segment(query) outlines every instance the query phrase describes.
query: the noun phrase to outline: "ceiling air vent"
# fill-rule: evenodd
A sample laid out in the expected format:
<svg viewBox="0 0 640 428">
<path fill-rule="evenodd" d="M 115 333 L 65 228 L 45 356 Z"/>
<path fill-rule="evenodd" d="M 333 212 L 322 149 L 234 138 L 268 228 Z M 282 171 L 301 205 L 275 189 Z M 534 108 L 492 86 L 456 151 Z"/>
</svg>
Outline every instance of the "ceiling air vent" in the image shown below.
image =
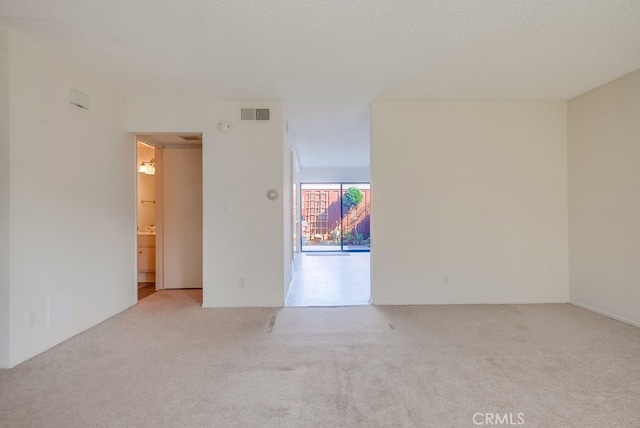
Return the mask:
<svg viewBox="0 0 640 428">
<path fill-rule="evenodd" d="M 266 108 L 240 108 L 240 116 L 242 121 L 270 121 L 270 109 Z"/>
<path fill-rule="evenodd" d="M 183 140 L 193 142 L 197 142 L 202 141 L 202 136 L 200 135 L 188 135 L 184 136 L 180 136 Z"/>
</svg>

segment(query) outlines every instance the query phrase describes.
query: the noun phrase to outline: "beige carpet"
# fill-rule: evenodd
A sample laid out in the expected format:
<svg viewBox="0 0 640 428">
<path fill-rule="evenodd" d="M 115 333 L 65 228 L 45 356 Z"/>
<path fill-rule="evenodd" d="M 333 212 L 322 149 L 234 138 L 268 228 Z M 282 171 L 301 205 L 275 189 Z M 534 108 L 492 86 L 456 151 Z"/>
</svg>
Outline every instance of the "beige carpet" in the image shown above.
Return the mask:
<svg viewBox="0 0 640 428">
<path fill-rule="evenodd" d="M 255 309 L 201 309 L 199 290 L 157 292 L 127 311 L 13 369 L 0 371 L 0 427 L 473 427 L 497 412 L 500 422 L 524 423 L 524 427 L 640 427 L 640 329 L 567 305 L 498 305 Z"/>
</svg>

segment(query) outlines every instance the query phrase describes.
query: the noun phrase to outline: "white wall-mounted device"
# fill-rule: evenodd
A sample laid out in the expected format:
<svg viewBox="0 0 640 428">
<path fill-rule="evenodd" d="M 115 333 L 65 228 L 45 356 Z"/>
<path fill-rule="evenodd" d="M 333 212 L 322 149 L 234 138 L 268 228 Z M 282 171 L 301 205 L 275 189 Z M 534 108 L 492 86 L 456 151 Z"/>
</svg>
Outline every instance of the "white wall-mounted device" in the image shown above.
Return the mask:
<svg viewBox="0 0 640 428">
<path fill-rule="evenodd" d="M 78 90 L 74 89 L 70 89 L 69 93 L 69 97 L 70 103 L 84 109 L 89 109 L 90 103 L 90 96 Z"/>
<path fill-rule="evenodd" d="M 225 133 L 230 131 L 232 127 L 232 125 L 230 121 L 225 119 L 221 119 L 217 124 L 218 128 L 221 132 L 225 132 Z"/>
<path fill-rule="evenodd" d="M 276 201 L 279 195 L 278 191 L 274 189 L 269 189 L 267 192 L 267 198 L 271 201 Z"/>
</svg>

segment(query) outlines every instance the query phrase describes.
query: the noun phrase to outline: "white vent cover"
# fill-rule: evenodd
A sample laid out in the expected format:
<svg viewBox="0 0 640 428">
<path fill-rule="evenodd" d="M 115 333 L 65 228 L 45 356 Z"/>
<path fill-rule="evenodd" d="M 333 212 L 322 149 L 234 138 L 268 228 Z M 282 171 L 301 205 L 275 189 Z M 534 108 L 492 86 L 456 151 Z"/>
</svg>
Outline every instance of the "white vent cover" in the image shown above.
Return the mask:
<svg viewBox="0 0 640 428">
<path fill-rule="evenodd" d="M 245 121 L 270 121 L 270 109 L 266 108 L 240 108 L 240 120 Z"/>
<path fill-rule="evenodd" d="M 69 99 L 70 103 L 81 108 L 85 109 L 89 109 L 90 105 L 90 96 L 78 90 L 74 89 L 70 89 L 69 94 Z"/>
</svg>

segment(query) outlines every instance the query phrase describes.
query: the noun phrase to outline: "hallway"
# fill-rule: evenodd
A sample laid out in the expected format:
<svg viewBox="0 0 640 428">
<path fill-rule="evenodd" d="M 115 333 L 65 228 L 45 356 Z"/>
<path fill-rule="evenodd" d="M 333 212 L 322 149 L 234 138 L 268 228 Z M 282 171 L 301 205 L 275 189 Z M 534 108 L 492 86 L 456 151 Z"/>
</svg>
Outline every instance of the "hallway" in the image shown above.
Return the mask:
<svg viewBox="0 0 640 428">
<path fill-rule="evenodd" d="M 298 254 L 294 263 L 294 278 L 286 302 L 286 306 L 339 306 L 368 305 L 370 297 L 370 252 L 307 252 Z"/>
</svg>

